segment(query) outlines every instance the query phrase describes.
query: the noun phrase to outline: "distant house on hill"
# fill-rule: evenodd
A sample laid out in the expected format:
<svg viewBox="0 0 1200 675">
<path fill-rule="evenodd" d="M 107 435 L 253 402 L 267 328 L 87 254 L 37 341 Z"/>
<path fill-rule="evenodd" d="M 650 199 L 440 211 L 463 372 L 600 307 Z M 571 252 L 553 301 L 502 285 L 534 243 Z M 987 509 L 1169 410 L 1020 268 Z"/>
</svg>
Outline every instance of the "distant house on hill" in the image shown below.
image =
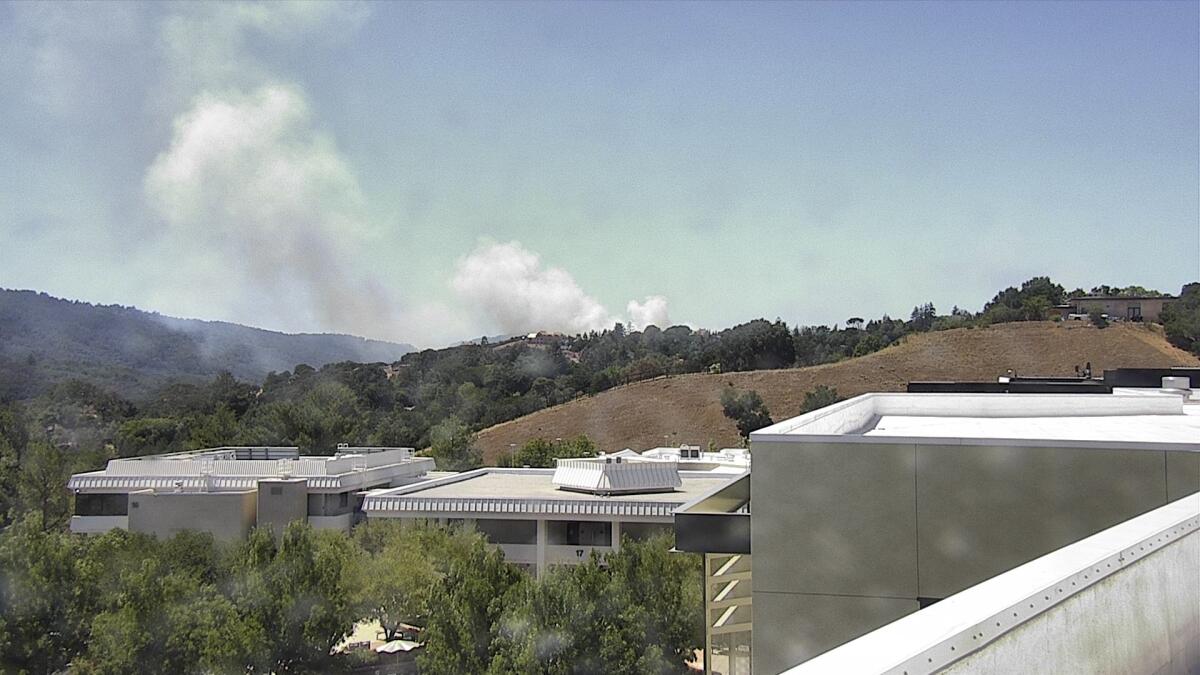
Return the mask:
<svg viewBox="0 0 1200 675">
<path fill-rule="evenodd" d="M 555 345 L 566 336 L 562 334 L 553 332 L 539 331 L 537 332 L 528 334 L 525 339 L 526 343 L 533 345 L 544 345 L 548 346 Z"/>
<path fill-rule="evenodd" d="M 1066 319 L 1067 314 L 1087 314 L 1093 311 L 1099 311 L 1111 318 L 1123 319 L 1131 321 L 1144 321 L 1157 322 L 1164 307 L 1177 298 L 1171 296 L 1082 296 L 1069 299 L 1067 303 L 1058 308 Z"/>
</svg>

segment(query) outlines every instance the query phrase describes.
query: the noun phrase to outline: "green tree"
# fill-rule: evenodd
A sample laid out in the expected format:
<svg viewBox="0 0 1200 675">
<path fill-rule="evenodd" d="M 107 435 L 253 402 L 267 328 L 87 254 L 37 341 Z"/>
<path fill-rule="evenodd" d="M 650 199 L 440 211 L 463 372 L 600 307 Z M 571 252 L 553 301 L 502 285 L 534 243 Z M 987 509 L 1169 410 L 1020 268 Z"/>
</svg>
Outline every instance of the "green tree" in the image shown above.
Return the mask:
<svg viewBox="0 0 1200 675">
<path fill-rule="evenodd" d="M 522 573 L 504 561 L 502 552 L 488 550 L 481 535 L 473 533 L 462 533 L 444 541 L 446 548 L 439 552 L 446 565 L 446 573 L 434 592 L 428 624 L 423 634 L 427 645 L 417 659 L 421 672 L 430 675 L 452 675 L 486 672 L 494 656 L 493 643 L 494 632 L 506 604 L 505 599 L 510 589 L 522 579 Z"/>
<path fill-rule="evenodd" d="M 65 449 L 44 441 L 38 441 L 31 444 L 21 464 L 18 488 L 18 499 L 23 509 L 36 511 L 39 515 L 42 526 L 48 529 L 60 528 L 65 525 L 70 514 L 70 496 L 66 487 L 72 468 Z"/>
<path fill-rule="evenodd" d="M 122 588 L 114 595 L 112 606 L 98 613 L 92 622 L 86 653 L 72 666 L 80 673 L 200 673 L 245 671 L 253 649 L 264 637 L 244 622 L 236 607 L 212 585 L 183 569 L 177 569 L 168 556 L 160 555 L 146 558 L 121 573 Z"/>
<path fill-rule="evenodd" d="M 7 438 L 0 434 L 0 529 L 7 525 L 15 514 L 11 513 L 17 503 L 16 496 L 19 483 L 20 471 L 18 451 Z"/>
<path fill-rule="evenodd" d="M 806 392 L 800 412 L 802 414 L 828 406 L 841 400 L 835 388 L 831 388 L 825 385 L 818 385 L 813 391 Z"/>
<path fill-rule="evenodd" d="M 193 416 L 186 422 L 187 434 L 186 448 L 191 449 L 211 448 L 237 444 L 241 435 L 241 429 L 233 410 L 221 402 L 213 413 Z"/>
<path fill-rule="evenodd" d="M 1012 321 L 1023 321 L 1044 320 L 1049 309 L 1066 301 L 1067 295 L 1062 286 L 1054 283 L 1049 277 L 1035 277 L 1022 284 L 1020 288 L 1010 287 L 1002 291 L 986 304 L 982 313 L 983 320 L 987 323 L 996 323 Z"/>
<path fill-rule="evenodd" d="M 1025 321 L 1041 321 L 1046 319 L 1052 307 L 1050 302 L 1045 296 L 1038 295 L 1031 296 L 1023 300 L 1021 306 L 1021 314 Z"/>
<path fill-rule="evenodd" d="M 432 594 L 442 576 L 436 568 L 425 545 L 429 538 L 414 535 L 415 526 L 403 526 L 399 523 L 385 520 L 368 522 L 356 528 L 355 538 L 363 547 L 366 554 L 360 557 L 360 590 L 363 598 L 360 603 L 369 617 L 378 621 L 384 630 L 388 641 L 396 639 L 402 624 L 424 626 L 428 619 Z"/>
<path fill-rule="evenodd" d="M 502 467 L 534 467 L 547 468 L 554 467 L 557 459 L 592 457 L 597 454 L 596 446 L 585 434 L 571 439 L 550 441 L 544 438 L 536 438 L 528 440 L 515 454 L 501 456 L 499 463 Z"/>
<path fill-rule="evenodd" d="M 306 452 L 333 454 L 338 443 L 352 440 L 351 436 L 362 415 L 358 408 L 356 397 L 349 387 L 336 381 L 320 381 L 298 400 L 278 401 L 269 404 L 260 413 L 270 437 L 281 442 L 294 443 Z"/>
<path fill-rule="evenodd" d="M 363 595 L 357 585 L 362 577 L 354 572 L 360 565 L 356 557 L 362 553 L 347 536 L 337 532 L 315 531 L 305 523 L 294 522 L 286 526 L 277 547 L 268 529 L 259 528 L 253 531 L 237 552 L 233 569 L 235 586 L 233 601 L 244 614 L 247 624 L 264 637 L 254 660 L 257 669 L 278 672 L 321 671 L 329 666 L 330 650 L 347 635 L 362 613 L 356 603 Z"/>
<path fill-rule="evenodd" d="M 462 471 L 476 468 L 482 465 L 482 452 L 475 445 L 475 436 L 465 424 L 457 417 L 451 416 L 433 427 L 430 432 L 431 440 L 429 455 L 434 458 L 437 468 L 441 470 Z"/>
<path fill-rule="evenodd" d="M 913 308 L 910 320 L 912 330 L 919 331 L 929 331 L 934 327 L 934 323 L 937 316 L 933 303 L 930 302 Z"/>
<path fill-rule="evenodd" d="M 735 421 L 739 432 L 744 438 L 748 438 L 749 434 L 754 431 L 773 424 L 769 412 L 757 391 L 739 392 L 731 387 L 726 387 L 721 394 L 721 403 L 725 416 Z"/>
<path fill-rule="evenodd" d="M 686 663 L 704 642 L 700 557 L 671 552 L 670 536 L 660 536 L 643 542 L 623 541 L 621 550 L 602 559 L 596 554 L 580 565 L 555 568 L 539 580 L 529 580 L 512 590 L 494 642 L 494 655 L 489 673 L 514 672 L 557 674 L 598 672 L 627 674 L 687 672 Z"/>
<path fill-rule="evenodd" d="M 582 565 L 553 567 L 539 580 L 526 579 L 511 590 L 493 642 L 493 655 L 488 672 L 497 675 L 516 673 L 568 675 L 574 673 L 621 672 L 602 661 L 599 641 L 612 637 L 616 617 L 607 594 L 612 576 L 601 565 L 598 556 L 594 555 Z"/>
<path fill-rule="evenodd" d="M 138 456 L 176 451 L 182 448 L 181 420 L 174 418 L 167 417 L 163 418 L 136 418 L 122 423 L 118 429 L 114 440 L 118 452 L 122 457 Z"/>
<path fill-rule="evenodd" d="M 858 357 L 867 355 L 883 349 L 886 345 L 883 339 L 879 335 L 872 333 L 867 333 L 858 340 L 853 351 L 853 356 Z"/>
<path fill-rule="evenodd" d="M 72 673 L 202 673 L 246 670 L 252 645 L 262 642 L 262 636 L 250 633 L 231 601 L 217 589 L 226 579 L 220 551 L 210 535 L 186 531 L 166 540 L 119 530 L 95 537 L 75 538 L 83 547 L 77 563 L 79 574 L 73 592 L 86 600 L 87 636 L 76 646 L 84 651 L 72 660 Z"/>
<path fill-rule="evenodd" d="M 1200 356 L 1200 282 L 1186 284 L 1182 289 L 1179 298 L 1165 306 L 1160 316 L 1168 340 L 1178 347 Z"/>
<path fill-rule="evenodd" d="M 94 585 L 88 582 L 82 570 L 80 548 L 85 541 L 66 532 L 45 528 L 38 513 L 30 511 L 0 534 L 0 672 L 52 673 L 62 670 L 77 651 L 86 643 L 91 615 L 88 599 Z"/>
<path fill-rule="evenodd" d="M 699 556 L 672 552 L 672 538 L 668 535 L 661 535 L 639 542 L 624 540 L 620 551 L 605 558 L 613 580 L 613 595 L 622 608 L 619 624 L 625 627 L 625 643 L 635 648 L 621 650 L 635 657 L 630 673 L 653 673 L 686 672 L 686 662 L 694 658 L 694 651 L 703 647 L 704 641 L 702 585 L 702 561 Z"/>
</svg>

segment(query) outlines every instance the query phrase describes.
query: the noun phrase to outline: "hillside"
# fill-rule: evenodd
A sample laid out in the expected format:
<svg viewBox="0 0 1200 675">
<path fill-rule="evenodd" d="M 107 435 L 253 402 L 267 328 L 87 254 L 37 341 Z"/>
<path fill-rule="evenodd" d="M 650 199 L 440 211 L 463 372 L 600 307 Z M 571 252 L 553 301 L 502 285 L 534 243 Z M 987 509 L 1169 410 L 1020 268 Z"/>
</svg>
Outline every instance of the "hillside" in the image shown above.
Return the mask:
<svg viewBox="0 0 1200 675">
<path fill-rule="evenodd" d="M 870 355 L 814 367 L 719 374 L 687 374 L 638 382 L 556 406 L 481 431 L 478 438 L 489 462 L 500 452 L 534 437 L 565 438 L 585 432 L 604 451 L 686 443 L 706 445 L 710 440 L 723 447 L 737 445 L 740 439 L 732 422 L 723 416 L 719 400 L 722 386 L 758 390 L 776 421 L 798 414 L 806 392 L 821 384 L 833 387 L 844 397 L 872 391 L 902 391 L 910 380 L 991 380 L 1011 369 L 1022 375 L 1071 375 L 1075 366 L 1090 361 L 1095 372 L 1120 367 L 1159 367 L 1200 364 L 1198 358 L 1170 345 L 1156 326 L 1115 324 L 1103 330 L 1083 323 L 1019 322 L 974 329 L 959 329 L 909 335 L 903 342 Z"/>
<path fill-rule="evenodd" d="M 55 298 L 42 293 L 0 289 L 0 399 L 33 396 L 54 384 L 72 378 L 86 379 L 130 398 L 143 396 L 166 381 L 209 379 L 225 369 L 241 380 L 261 381 L 268 372 L 286 370 L 302 363 L 316 367 L 336 361 L 391 362 L 414 350 L 412 346 L 334 334 L 287 334 L 229 323 L 171 318 L 129 307 L 95 305 Z"/>
</svg>

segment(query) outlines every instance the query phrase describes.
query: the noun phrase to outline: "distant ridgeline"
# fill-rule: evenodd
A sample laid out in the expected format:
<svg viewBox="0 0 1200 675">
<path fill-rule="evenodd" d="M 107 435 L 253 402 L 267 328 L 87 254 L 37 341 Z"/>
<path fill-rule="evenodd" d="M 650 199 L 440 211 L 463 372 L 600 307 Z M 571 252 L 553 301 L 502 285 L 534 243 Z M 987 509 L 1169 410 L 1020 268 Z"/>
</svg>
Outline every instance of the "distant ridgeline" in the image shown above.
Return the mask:
<svg viewBox="0 0 1200 675">
<path fill-rule="evenodd" d="M 796 326 L 760 319 L 719 331 L 694 330 L 686 326 L 629 331 L 618 323 L 613 329 L 572 336 L 544 332 L 410 353 L 410 347 L 335 335 L 287 335 L 229 324 L 169 319 L 132 309 L 67 302 L 28 292 L 0 291 L 0 400 L 25 399 L 33 415 L 76 408 L 81 415 L 58 414 L 59 441 L 72 444 L 80 435 L 75 422 L 101 426 L 88 432 L 124 455 L 227 444 L 297 445 L 308 451 L 330 451 L 338 443 L 426 447 L 468 447 L 474 431 L 627 383 L 678 373 L 718 373 L 811 366 L 871 354 L 915 333 L 1057 317 L 1070 296 L 1132 294 L 1127 288 L 1068 292 L 1044 276 L 1001 291 L 978 313 L 957 308 L 940 315 L 930 302 L 915 307 L 908 319 L 850 317 L 842 326 Z M 1179 347 L 1200 353 L 1200 284 L 1189 284 L 1161 315 L 1167 338 Z M 1134 288 L 1139 298 L 1153 292 Z"/>
<path fill-rule="evenodd" d="M 415 348 L 411 346 L 336 334 L 286 334 L 229 323 L 171 318 L 125 306 L 105 306 L 59 299 L 37 292 L 0 289 L 0 399 L 32 397 L 59 383 L 73 379 L 89 381 L 127 397 L 140 398 L 171 381 L 208 381 L 224 370 L 243 380 L 261 381 L 270 371 L 286 371 L 301 363 L 316 366 L 342 361 L 392 363 Z"/>
</svg>

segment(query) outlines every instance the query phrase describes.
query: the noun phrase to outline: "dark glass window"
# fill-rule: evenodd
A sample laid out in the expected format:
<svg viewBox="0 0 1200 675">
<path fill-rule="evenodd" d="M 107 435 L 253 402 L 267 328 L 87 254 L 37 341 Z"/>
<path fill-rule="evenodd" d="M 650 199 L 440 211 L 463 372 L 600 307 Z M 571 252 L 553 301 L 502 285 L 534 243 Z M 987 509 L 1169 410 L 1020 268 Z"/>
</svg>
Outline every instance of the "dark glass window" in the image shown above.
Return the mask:
<svg viewBox="0 0 1200 675">
<path fill-rule="evenodd" d="M 595 546 L 612 546 L 612 527 L 610 522 L 574 521 L 558 521 L 552 520 L 547 522 L 547 533 L 548 543 L 552 545 Z"/>
<path fill-rule="evenodd" d="M 506 519 L 478 519 L 475 523 L 476 529 L 485 536 L 488 542 L 495 544 L 536 544 L 537 530 L 536 521 L 530 520 Z"/>
<path fill-rule="evenodd" d="M 334 494 L 308 494 L 308 516 L 334 516 L 347 514 L 353 511 L 348 493 L 338 493 Z"/>
<path fill-rule="evenodd" d="M 111 516 L 128 515 L 128 494 L 100 493 L 80 493 L 75 496 L 75 515 L 86 516 Z"/>
</svg>

